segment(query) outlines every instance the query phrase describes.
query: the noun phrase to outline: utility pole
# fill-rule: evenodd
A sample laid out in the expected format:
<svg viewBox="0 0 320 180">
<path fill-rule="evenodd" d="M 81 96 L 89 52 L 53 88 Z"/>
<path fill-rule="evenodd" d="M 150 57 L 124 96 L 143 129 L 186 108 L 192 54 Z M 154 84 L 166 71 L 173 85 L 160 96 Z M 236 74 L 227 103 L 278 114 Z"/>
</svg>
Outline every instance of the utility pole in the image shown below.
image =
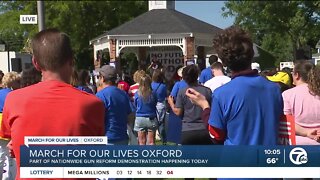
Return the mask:
<svg viewBox="0 0 320 180">
<path fill-rule="evenodd" d="M 38 26 L 39 32 L 45 29 L 45 22 L 44 7 L 44 2 L 42 1 L 37 1 L 37 5 L 38 19 Z"/>
</svg>

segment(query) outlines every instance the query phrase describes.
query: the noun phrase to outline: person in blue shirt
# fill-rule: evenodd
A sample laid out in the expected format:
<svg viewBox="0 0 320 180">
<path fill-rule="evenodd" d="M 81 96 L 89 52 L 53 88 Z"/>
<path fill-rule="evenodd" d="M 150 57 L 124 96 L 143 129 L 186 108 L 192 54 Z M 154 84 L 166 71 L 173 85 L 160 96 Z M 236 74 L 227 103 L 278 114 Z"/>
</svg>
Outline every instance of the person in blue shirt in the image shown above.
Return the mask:
<svg viewBox="0 0 320 180">
<path fill-rule="evenodd" d="M 176 82 L 173 87 L 171 91 L 170 96 L 174 97 L 175 100 L 177 96 L 180 89 L 182 89 L 188 86 L 185 80 L 184 81 L 182 77 L 182 73 L 183 69 L 187 66 L 182 66 L 184 67 L 179 68 L 177 72 L 177 74 L 181 79 L 181 80 Z"/>
<path fill-rule="evenodd" d="M 158 130 L 159 133 L 163 144 L 166 144 L 167 140 L 166 141 L 165 122 L 166 107 L 167 87 L 165 83 L 164 85 L 164 76 L 163 72 L 159 69 L 155 69 L 152 76 L 152 81 L 151 86 L 153 91 L 156 95 L 157 97 L 157 101 L 158 101 L 156 106 L 157 110 Z"/>
<path fill-rule="evenodd" d="M 170 107 L 168 124 L 167 139 L 168 141 L 173 142 L 177 144 L 181 144 L 181 131 L 182 127 L 181 120 L 182 122 L 181 116 L 177 116 L 174 112 L 173 113 Z M 182 77 L 182 73 L 183 69 L 187 66 L 182 66 L 184 67 L 179 68 L 177 72 L 177 74 L 180 78 L 181 80 L 176 82 L 173 87 L 171 91 L 170 96 L 172 96 L 174 100 L 175 101 L 178 95 L 179 90 L 186 88 L 188 86 L 185 80 L 184 81 Z"/>
<path fill-rule="evenodd" d="M 13 90 L 20 88 L 20 86 L 21 76 L 16 72 L 9 72 L 5 74 L 2 79 L 2 89 L 0 89 L 0 113 L 2 113 L 6 97 L 7 97 L 8 93 L 12 91 Z"/>
<path fill-rule="evenodd" d="M 127 145 L 128 143 L 127 125 L 128 121 L 132 119 L 132 108 L 130 105 L 130 100 L 128 94 L 116 87 L 116 83 L 117 77 L 116 69 L 113 67 L 108 65 L 104 65 L 98 70 L 99 74 L 99 83 L 102 84 L 102 89 L 95 95 L 104 102 L 106 112 L 105 119 L 105 126 L 106 134 L 105 134 L 108 138 L 108 143 L 115 145 Z"/>
<path fill-rule="evenodd" d="M 206 81 L 210 80 L 213 76 L 212 72 L 211 67 L 212 64 L 218 61 L 218 57 L 215 55 L 211 55 L 209 58 L 209 62 L 210 66 L 202 70 L 201 73 L 199 77 L 199 82 L 200 84 L 204 84 Z"/>
<path fill-rule="evenodd" d="M 213 94 L 212 99 L 210 116 L 208 121 L 210 134 L 216 141 L 221 142 L 226 145 L 278 145 L 279 120 L 283 117 L 283 102 L 279 86 L 263 77 L 258 75 L 257 71 L 251 69 L 251 63 L 254 54 L 252 41 L 248 33 L 241 29 L 233 26 L 223 31 L 214 41 L 214 47 L 223 63 L 232 70 L 232 80 L 228 83 L 216 89 Z M 198 105 L 197 101 L 202 98 L 195 92 L 191 91 L 191 93 L 188 93 L 188 97 L 198 96 L 199 97 L 191 100 Z M 205 113 L 209 111 L 208 106 L 201 106 Z"/>
<path fill-rule="evenodd" d="M 3 76 L 1 86 L 2 84 L 2 89 L 0 89 L 0 126 L 2 123 L 2 115 L 5 102 L 6 99 L 8 94 L 13 90 L 20 88 L 20 82 L 21 78 L 19 74 L 16 72 L 8 72 Z M 8 144 L 10 139 L 5 139 L 7 138 L 0 137 L 0 172 L 3 172 L 5 164 L 7 164 L 8 169 L 8 175 L 15 175 L 16 164 L 14 159 L 10 156 L 9 149 L 7 148 L 7 144 Z M 2 179 L 4 173 L 0 173 L 0 178 Z M 8 179 L 14 179 L 14 177 L 8 177 Z"/>
<path fill-rule="evenodd" d="M 140 78 L 138 91 L 135 93 L 134 98 L 134 103 L 136 107 L 136 116 L 134 130 L 138 132 L 138 139 L 139 145 L 155 145 L 155 133 L 158 127 L 157 118 L 157 111 L 156 107 L 158 100 L 157 96 L 153 91 L 151 85 L 151 77 L 148 75 L 144 75 L 140 77 Z"/>
</svg>

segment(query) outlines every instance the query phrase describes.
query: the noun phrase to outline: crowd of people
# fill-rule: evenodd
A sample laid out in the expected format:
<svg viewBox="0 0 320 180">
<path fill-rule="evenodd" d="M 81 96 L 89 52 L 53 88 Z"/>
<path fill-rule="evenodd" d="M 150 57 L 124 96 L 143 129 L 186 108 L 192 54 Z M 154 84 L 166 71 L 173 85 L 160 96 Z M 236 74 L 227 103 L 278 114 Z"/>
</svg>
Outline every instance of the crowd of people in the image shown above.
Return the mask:
<svg viewBox="0 0 320 180">
<path fill-rule="evenodd" d="M 237 145 L 278 145 L 279 121 L 293 115 L 295 121 L 296 143 L 300 145 L 320 145 L 320 77 L 320 67 L 315 65 L 308 61 L 297 61 L 293 69 L 285 69 L 278 72 L 264 71 L 252 67 L 252 61 L 254 53 L 252 40 L 247 32 L 234 26 L 223 31 L 214 39 L 213 47 L 216 51 L 218 56 L 213 55 L 209 59 L 210 67 L 200 71 L 197 65 L 188 65 L 177 69 L 177 76 L 181 78 L 170 88 L 164 75 L 163 67 L 150 65 L 148 70 L 137 70 L 133 75 L 134 84 L 130 84 L 126 79 L 121 77 L 113 66 L 105 65 L 96 70 L 98 74 L 97 86 L 90 83 L 90 74 L 85 70 L 75 70 L 72 50 L 69 37 L 64 33 L 56 29 L 46 29 L 35 35 L 31 42 L 33 56 L 32 60 L 34 67 L 19 74 L 15 72 L 2 73 L 0 96 L 1 125 L 0 138 L 1 151 L 0 168 L 3 168 L 5 158 L 9 159 L 11 165 L 16 162 L 11 158 L 16 158 L 17 175 L 19 179 L 20 155 L 20 145 L 24 145 L 24 136 L 107 136 L 109 145 L 155 145 L 157 132 L 163 145 L 168 143 L 166 128 L 168 121 L 166 117 L 167 112 L 171 112 L 180 119 L 181 129 L 177 128 L 176 132 L 180 139 L 177 144 L 186 145 L 208 145 L 212 144 Z M 227 74 L 225 68 L 229 69 L 232 74 Z"/>
</svg>

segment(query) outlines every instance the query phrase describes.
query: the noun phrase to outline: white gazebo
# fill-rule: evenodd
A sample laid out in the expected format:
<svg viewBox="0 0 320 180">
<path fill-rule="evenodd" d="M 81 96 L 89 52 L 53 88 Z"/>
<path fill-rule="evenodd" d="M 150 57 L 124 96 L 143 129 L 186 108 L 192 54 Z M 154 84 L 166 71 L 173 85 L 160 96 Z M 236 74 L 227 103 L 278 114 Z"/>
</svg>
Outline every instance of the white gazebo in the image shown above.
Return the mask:
<svg viewBox="0 0 320 180">
<path fill-rule="evenodd" d="M 118 65 L 118 60 L 121 53 L 130 52 L 135 53 L 138 58 L 139 64 L 141 68 L 145 68 L 149 62 L 146 62 L 148 56 L 158 57 L 152 52 L 167 51 L 172 53 L 158 55 L 161 56 L 164 61 L 164 56 L 168 56 L 167 62 L 181 64 L 183 65 L 186 60 L 192 60 L 196 57 L 201 61 L 197 62 L 204 67 L 205 63 L 206 54 L 213 54 L 212 44 L 212 40 L 214 37 L 221 29 L 175 10 L 175 1 L 149 1 L 149 11 L 91 40 L 89 44 L 93 45 L 95 66 L 98 67 L 101 65 L 97 56 L 97 52 L 108 49 L 110 56 L 110 61 Z M 176 57 L 172 57 L 173 53 L 171 52 L 180 52 L 180 55 L 176 54 Z M 178 58 L 182 58 L 181 62 L 173 58 Z M 169 56 L 174 59 L 169 60 Z"/>
</svg>

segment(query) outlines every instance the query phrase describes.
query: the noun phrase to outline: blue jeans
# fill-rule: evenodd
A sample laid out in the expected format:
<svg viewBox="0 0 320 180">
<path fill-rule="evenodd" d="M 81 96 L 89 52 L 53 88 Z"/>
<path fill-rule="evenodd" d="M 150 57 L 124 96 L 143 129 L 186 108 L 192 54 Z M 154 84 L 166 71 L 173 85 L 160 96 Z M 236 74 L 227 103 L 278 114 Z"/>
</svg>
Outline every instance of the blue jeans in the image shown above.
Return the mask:
<svg viewBox="0 0 320 180">
<path fill-rule="evenodd" d="M 162 142 L 165 143 L 167 142 L 166 134 L 165 129 L 165 122 L 166 108 L 165 101 L 161 102 L 158 102 L 156 106 L 157 112 L 158 127 L 158 131 L 159 131 Z"/>
</svg>

